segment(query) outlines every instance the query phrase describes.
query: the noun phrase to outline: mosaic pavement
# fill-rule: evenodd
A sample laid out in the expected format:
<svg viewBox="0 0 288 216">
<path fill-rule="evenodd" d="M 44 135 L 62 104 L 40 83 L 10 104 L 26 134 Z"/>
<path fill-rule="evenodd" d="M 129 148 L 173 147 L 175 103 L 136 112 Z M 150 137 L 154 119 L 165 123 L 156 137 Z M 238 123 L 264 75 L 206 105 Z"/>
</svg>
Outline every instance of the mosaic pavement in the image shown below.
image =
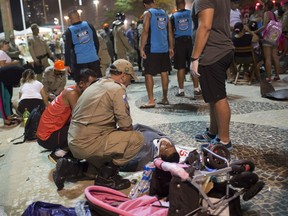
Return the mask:
<svg viewBox="0 0 288 216">
<path fill-rule="evenodd" d="M 288 170 L 287 150 L 288 146 L 288 127 L 274 127 L 257 123 L 261 117 L 272 110 L 276 117 L 278 112 L 287 114 L 288 102 L 276 102 L 268 100 L 259 100 L 258 95 L 253 99 L 253 92 L 248 91 L 240 94 L 236 90 L 228 96 L 233 118 L 234 117 L 240 121 L 232 121 L 230 127 L 231 139 L 233 143 L 232 153 L 236 158 L 252 160 L 256 166 L 255 171 L 259 177 L 266 185 L 259 194 L 247 202 L 241 201 L 243 216 L 277 216 L 288 215 L 286 194 L 287 196 Z M 11 130 L 0 130 L 0 153 L 5 155 L 0 160 L 0 216 L 5 215 L 2 211 L 3 208 L 8 215 L 16 216 L 21 215 L 28 205 L 35 201 L 43 201 L 61 204 L 68 207 L 73 206 L 80 200 L 84 200 L 83 189 L 94 182 L 89 181 L 65 184 L 65 189 L 57 192 L 51 177 L 54 167 L 47 159 L 49 152 L 45 151 L 34 142 L 28 142 L 22 145 L 12 146 L 9 140 L 23 134 L 23 126 L 19 126 Z M 186 97 L 182 98 L 173 97 L 177 90 L 175 83 L 175 76 L 171 76 L 169 94 L 170 106 L 157 105 L 154 109 L 138 110 L 139 106 L 147 101 L 145 86 L 142 77 L 139 82 L 132 85 L 128 90 L 129 101 L 136 123 L 143 123 L 161 131 L 171 137 L 177 145 L 199 148 L 199 144 L 192 138 L 197 134 L 202 132 L 208 125 L 208 109 L 201 97 L 194 98 L 191 83 L 185 82 L 185 89 Z M 160 80 L 156 77 L 154 90 L 156 101 L 161 101 L 161 87 Z M 254 122 L 247 123 L 241 121 L 243 116 L 253 117 L 256 112 L 260 118 Z M 288 115 L 276 119 L 287 124 Z M 247 86 L 247 90 L 253 88 L 255 93 L 255 88 Z M 275 121 L 270 123 L 275 126 Z"/>
</svg>

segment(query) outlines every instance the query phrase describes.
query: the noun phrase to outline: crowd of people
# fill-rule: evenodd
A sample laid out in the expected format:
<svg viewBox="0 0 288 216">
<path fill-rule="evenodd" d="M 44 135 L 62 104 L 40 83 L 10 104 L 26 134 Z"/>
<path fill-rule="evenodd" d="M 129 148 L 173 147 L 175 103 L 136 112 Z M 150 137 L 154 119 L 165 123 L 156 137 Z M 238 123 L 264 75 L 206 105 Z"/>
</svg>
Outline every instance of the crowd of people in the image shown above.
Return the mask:
<svg viewBox="0 0 288 216">
<path fill-rule="evenodd" d="M 229 133 L 231 113 L 226 92 L 226 77 L 234 58 L 234 48 L 252 45 L 257 55 L 259 64 L 265 65 L 266 81 L 270 82 L 273 62 L 275 75 L 273 81 L 280 80 L 280 59 L 286 59 L 287 49 L 288 3 L 278 8 L 269 0 L 257 6 L 256 10 L 250 9 L 251 15 L 243 17 L 239 9 L 239 0 L 194 0 L 191 10 L 186 8 L 185 0 L 175 0 L 176 12 L 170 16 L 152 0 L 143 0 L 145 10 L 139 22 L 132 22 L 129 29 L 125 29 L 125 13 L 118 12 L 111 27 L 105 22 L 102 30 L 96 31 L 92 24 L 82 20 L 77 10 L 70 11 L 68 15 L 71 24 L 63 34 L 64 42 L 63 60 L 59 52 L 49 46 L 39 34 L 39 28 L 36 23 L 31 26 L 33 34 L 28 41 L 29 50 L 33 63 L 25 65 L 19 57 L 20 52 L 15 45 L 13 35 L 9 41 L 5 40 L 0 41 L 0 111 L 5 127 L 19 125 L 19 119 L 25 110 L 31 111 L 38 106 L 45 108 L 40 120 L 37 132 L 38 144 L 51 152 L 48 157 L 57 166 L 53 176 L 58 189 L 62 189 L 66 180 L 73 179 L 95 179 L 95 184 L 122 190 L 130 186 L 130 182 L 119 175 L 119 169 L 124 166 L 140 152 L 144 144 L 144 138 L 142 133 L 134 129 L 125 88 L 138 79 L 134 70 L 134 62 L 145 77 L 148 101 L 140 106 L 141 109 L 154 108 L 156 104 L 169 105 L 168 91 L 169 75 L 173 65 L 177 71 L 178 87 L 177 97 L 185 97 L 184 82 L 188 70 L 193 82 L 194 95 L 202 95 L 205 102 L 209 104 L 210 112 L 210 127 L 205 131 L 195 136 L 196 141 L 209 143 L 202 146 L 209 147 L 220 144 L 226 146 L 229 150 L 233 148 Z M 279 49 L 280 37 L 272 41 L 264 35 L 271 20 L 282 21 L 282 34 L 283 48 Z M 162 99 L 156 102 L 153 91 L 155 75 L 160 75 L 162 86 Z M 13 86 L 17 85 L 17 81 L 21 84 L 19 91 L 19 104 L 14 115 L 11 100 Z M 66 87 L 67 75 L 75 80 L 75 85 Z M 249 72 L 249 63 L 243 67 Z M 49 59 L 55 63 L 50 66 Z M 84 159 L 86 163 L 79 163 Z"/>
<path fill-rule="evenodd" d="M 288 11 L 288 2 L 281 2 L 274 3 L 273 1 L 269 0 L 250 8 L 242 14 L 239 8 L 240 0 L 231 0 L 230 25 L 232 36 L 232 40 L 235 47 L 239 47 L 252 46 L 257 59 L 257 71 L 263 65 L 265 69 L 265 80 L 268 82 L 281 80 L 279 74 L 286 72 L 287 63 L 287 46 L 288 46 L 286 33 L 288 24 L 288 19 L 287 15 Z M 250 76 L 249 71 L 249 64 L 244 65 L 244 69 L 247 75 Z M 243 57 L 249 58 L 249 54 L 239 54 Z M 272 73 L 275 76 L 272 78 Z M 260 81 L 260 76 L 257 80 Z M 235 71 L 233 72 L 235 76 Z"/>
</svg>

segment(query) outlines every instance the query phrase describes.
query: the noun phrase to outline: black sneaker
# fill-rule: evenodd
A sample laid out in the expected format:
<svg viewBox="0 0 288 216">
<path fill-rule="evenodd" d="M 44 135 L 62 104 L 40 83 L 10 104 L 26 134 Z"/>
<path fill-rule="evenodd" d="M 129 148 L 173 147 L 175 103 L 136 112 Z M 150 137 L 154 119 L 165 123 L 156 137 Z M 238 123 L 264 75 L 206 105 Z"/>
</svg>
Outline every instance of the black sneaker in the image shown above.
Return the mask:
<svg viewBox="0 0 288 216">
<path fill-rule="evenodd" d="M 196 91 L 198 90 L 194 90 L 194 96 L 198 96 L 202 95 L 202 91 L 200 90 Z"/>
<path fill-rule="evenodd" d="M 233 148 L 231 141 L 231 139 L 228 144 L 225 144 L 221 143 L 220 139 L 218 138 L 214 138 L 216 139 L 211 140 L 209 144 L 207 144 L 201 145 L 201 148 L 205 147 L 206 148 L 211 149 L 213 146 L 218 145 L 220 144 L 225 146 L 230 152 Z"/>
<path fill-rule="evenodd" d="M 63 190 L 65 181 L 76 182 L 76 181 L 91 180 L 95 179 L 95 176 L 89 176 L 85 175 L 84 170 L 86 170 L 87 166 L 87 162 L 82 162 L 76 159 L 59 158 L 57 162 L 55 171 L 53 173 L 53 179 L 58 189 L 59 190 Z"/>
<path fill-rule="evenodd" d="M 176 95 L 174 96 L 179 97 L 184 97 L 185 95 L 185 93 L 184 92 L 178 93 L 180 92 L 176 93 Z"/>
<path fill-rule="evenodd" d="M 63 157 L 60 157 L 55 154 L 56 151 L 53 151 L 52 153 L 48 155 L 48 158 L 52 163 L 57 164 L 57 162 L 60 158 L 73 159 L 71 160 L 76 159 L 72 156 L 74 155 L 70 152 L 72 151 L 67 152 Z"/>
<path fill-rule="evenodd" d="M 217 135 L 214 135 L 209 133 L 209 129 L 207 128 L 205 132 L 201 134 L 199 134 L 195 136 L 195 140 L 201 142 L 209 142 L 217 137 Z"/>
<path fill-rule="evenodd" d="M 56 185 L 58 190 L 62 190 L 64 187 L 65 179 L 66 181 L 67 172 L 69 169 L 69 162 L 68 160 L 64 158 L 59 158 L 57 162 L 55 171 L 53 173 L 53 178 L 54 182 Z"/>
<path fill-rule="evenodd" d="M 52 153 L 48 155 L 48 158 L 52 163 L 57 164 L 57 161 L 61 158 L 63 158 L 58 156 L 54 153 L 56 152 L 54 150 Z"/>
<path fill-rule="evenodd" d="M 131 185 L 130 181 L 127 179 L 123 179 L 120 175 L 116 175 L 112 177 L 106 178 L 102 177 L 101 175 L 97 175 L 94 182 L 94 185 L 103 186 L 111 188 L 117 190 L 123 190 L 129 188 Z"/>
</svg>

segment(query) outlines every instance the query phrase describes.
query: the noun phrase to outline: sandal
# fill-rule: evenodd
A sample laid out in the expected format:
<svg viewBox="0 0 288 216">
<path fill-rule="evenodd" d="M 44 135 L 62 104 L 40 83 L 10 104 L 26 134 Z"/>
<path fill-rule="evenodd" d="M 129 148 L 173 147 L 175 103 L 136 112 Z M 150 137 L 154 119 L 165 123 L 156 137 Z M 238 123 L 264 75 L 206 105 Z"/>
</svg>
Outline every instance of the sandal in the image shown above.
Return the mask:
<svg viewBox="0 0 288 216">
<path fill-rule="evenodd" d="M 169 105 L 170 104 L 168 100 L 163 100 L 159 102 L 156 104 L 165 105 Z"/>
<path fill-rule="evenodd" d="M 264 79 L 269 83 L 271 82 L 271 78 L 266 77 L 268 78 Z"/>
<path fill-rule="evenodd" d="M 155 104 L 150 104 L 146 103 L 148 104 L 144 104 L 140 106 L 140 109 L 146 109 L 151 108 L 155 108 Z"/>
<path fill-rule="evenodd" d="M 279 81 L 280 79 L 280 77 L 279 76 L 275 76 L 273 79 L 273 81 Z"/>
<path fill-rule="evenodd" d="M 19 123 L 18 121 L 10 120 L 6 119 L 8 120 L 4 120 L 4 127 L 11 128 L 9 127 L 14 127 L 20 124 Z"/>
</svg>

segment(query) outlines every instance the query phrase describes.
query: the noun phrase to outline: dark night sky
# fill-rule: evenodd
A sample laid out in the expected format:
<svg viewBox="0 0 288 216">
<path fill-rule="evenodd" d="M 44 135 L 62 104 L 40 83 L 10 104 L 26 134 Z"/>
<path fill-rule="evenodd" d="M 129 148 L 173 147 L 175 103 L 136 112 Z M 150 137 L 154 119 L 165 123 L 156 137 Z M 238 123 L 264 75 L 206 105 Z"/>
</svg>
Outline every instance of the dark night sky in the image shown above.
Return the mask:
<svg viewBox="0 0 288 216">
<path fill-rule="evenodd" d="M 13 20 L 14 28 L 16 30 L 23 30 L 22 18 L 21 11 L 20 1 L 18 0 L 10 0 L 11 7 Z M 48 0 L 44 1 L 49 5 L 49 8 L 51 12 L 52 12 L 56 11 L 58 15 L 59 13 L 58 0 Z M 78 2 L 78 0 L 61 0 L 62 4 L 62 10 L 64 10 L 70 7 L 74 2 Z M 0 26 L 0 32 L 3 32 L 2 18 L 0 13 L 0 21 L 1 19 Z M 36 0 L 38 1 L 40 0 Z"/>
</svg>

